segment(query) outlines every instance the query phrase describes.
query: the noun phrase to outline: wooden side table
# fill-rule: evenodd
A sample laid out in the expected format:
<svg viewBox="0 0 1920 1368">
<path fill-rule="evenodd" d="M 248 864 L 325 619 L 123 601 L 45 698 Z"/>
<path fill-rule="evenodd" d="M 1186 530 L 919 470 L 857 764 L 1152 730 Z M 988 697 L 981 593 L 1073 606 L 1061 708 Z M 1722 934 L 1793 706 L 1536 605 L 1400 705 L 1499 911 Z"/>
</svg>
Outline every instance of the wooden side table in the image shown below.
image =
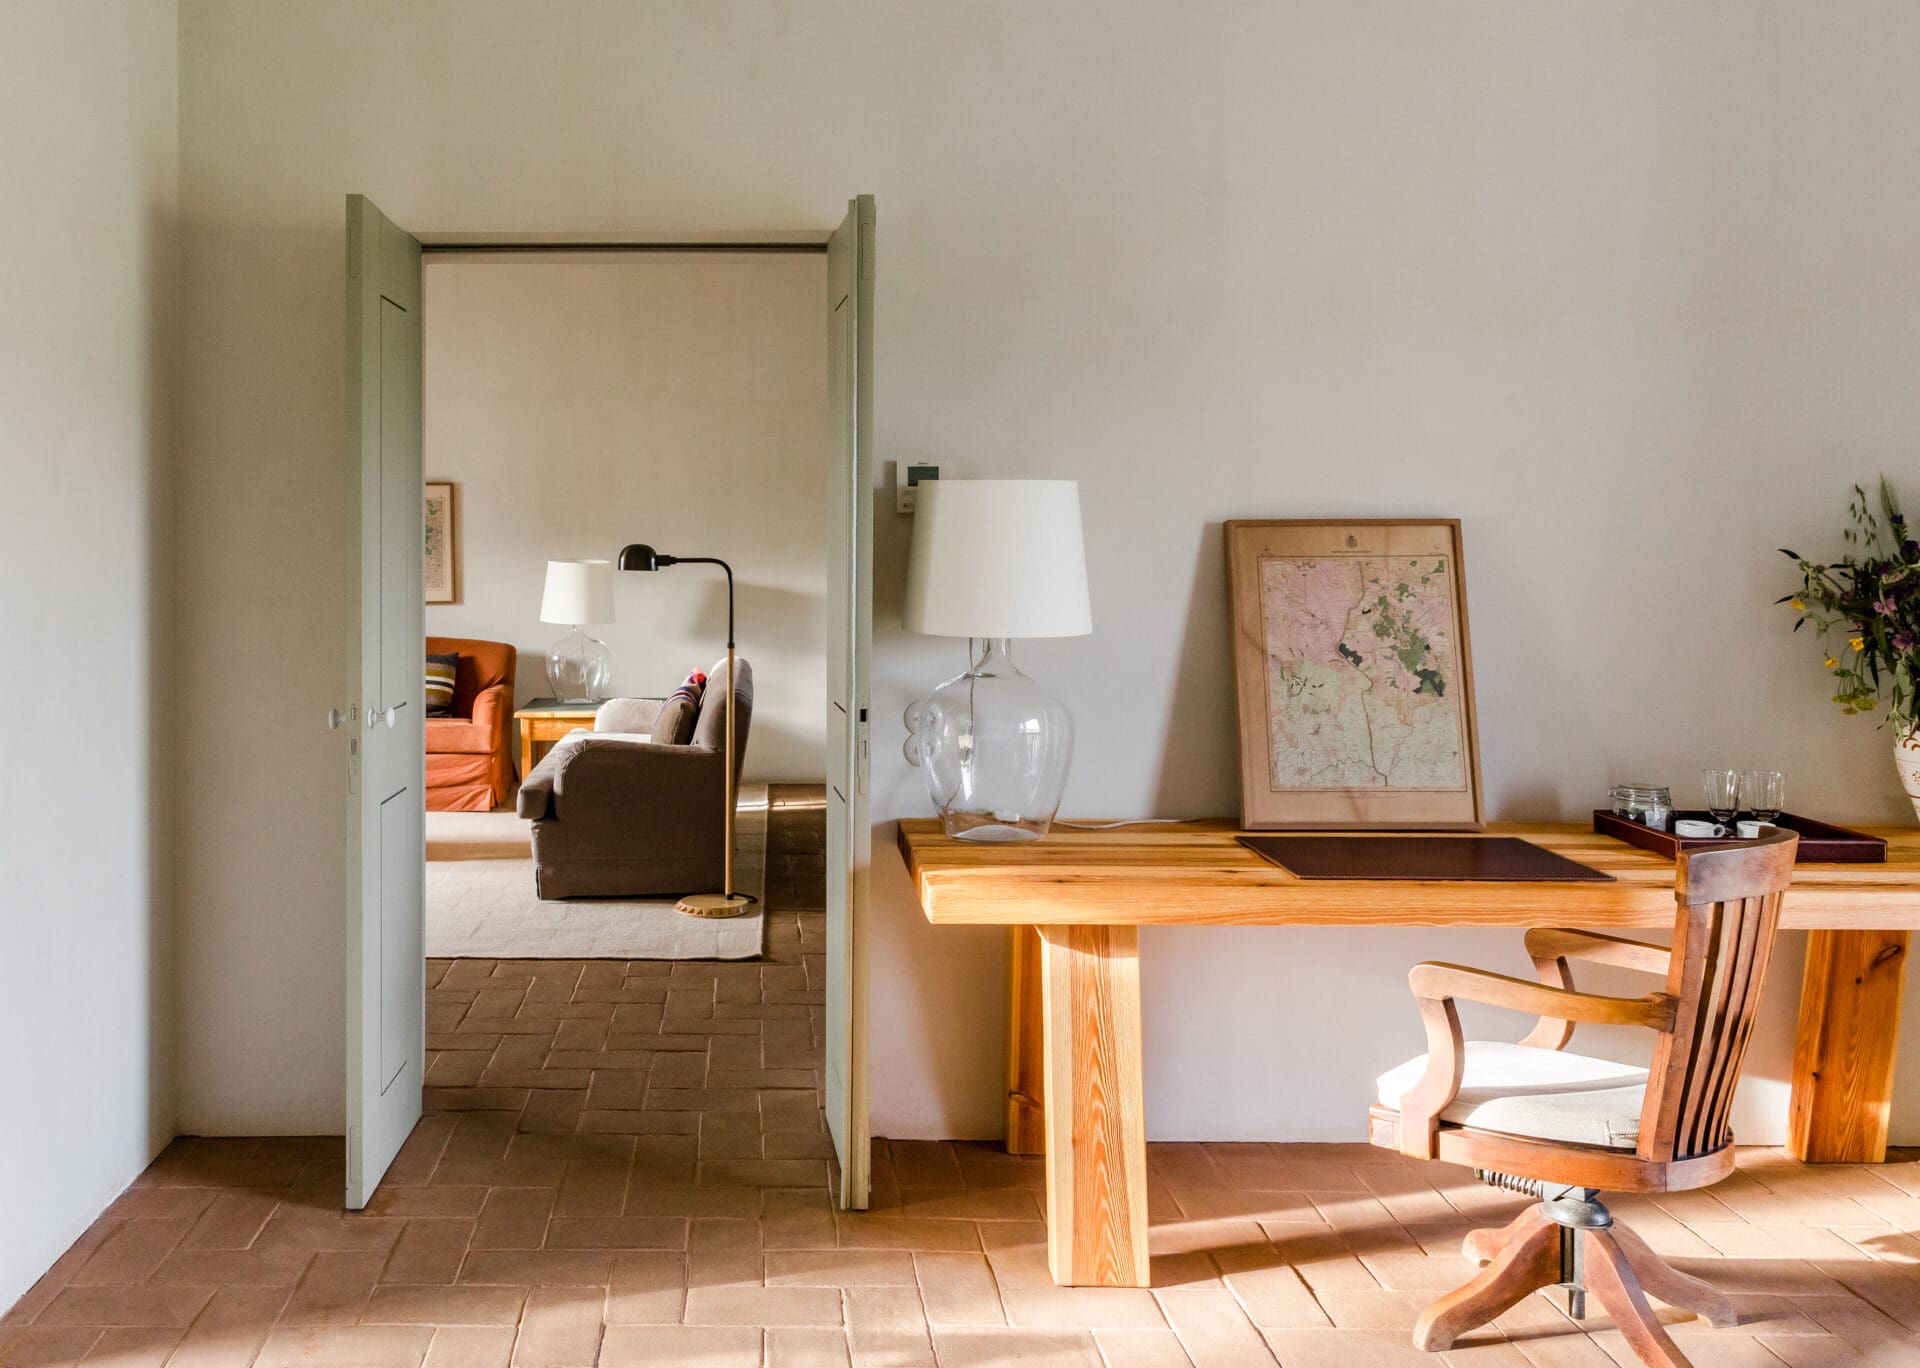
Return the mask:
<svg viewBox="0 0 1920 1368">
<path fill-rule="evenodd" d="M 536 698 L 515 712 L 520 738 L 520 776 L 523 781 L 537 762 L 536 746 L 540 747 L 540 754 L 574 729 L 591 729 L 599 703 L 563 703 L 553 698 Z"/>
</svg>

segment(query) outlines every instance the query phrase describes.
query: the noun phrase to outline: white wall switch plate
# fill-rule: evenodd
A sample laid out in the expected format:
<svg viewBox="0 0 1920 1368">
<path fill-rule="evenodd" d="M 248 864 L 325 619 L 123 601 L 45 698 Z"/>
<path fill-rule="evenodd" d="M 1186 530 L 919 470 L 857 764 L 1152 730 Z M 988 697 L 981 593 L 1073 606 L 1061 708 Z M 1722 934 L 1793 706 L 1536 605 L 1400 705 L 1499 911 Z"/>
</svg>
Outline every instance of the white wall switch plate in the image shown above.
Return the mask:
<svg viewBox="0 0 1920 1368">
<path fill-rule="evenodd" d="M 940 477 L 940 469 L 937 465 L 894 462 L 896 499 L 896 511 L 900 513 L 913 513 L 916 505 L 916 485 L 936 480 Z"/>
</svg>

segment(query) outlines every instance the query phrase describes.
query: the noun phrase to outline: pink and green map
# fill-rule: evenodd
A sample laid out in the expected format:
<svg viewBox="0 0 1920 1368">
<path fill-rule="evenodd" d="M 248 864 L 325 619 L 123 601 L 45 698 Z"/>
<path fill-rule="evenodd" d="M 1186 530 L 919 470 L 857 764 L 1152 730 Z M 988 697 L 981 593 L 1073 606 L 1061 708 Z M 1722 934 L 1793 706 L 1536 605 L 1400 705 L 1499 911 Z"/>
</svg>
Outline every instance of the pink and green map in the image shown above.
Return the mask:
<svg viewBox="0 0 1920 1368">
<path fill-rule="evenodd" d="M 1276 789 L 1463 789 L 1466 779 L 1451 566 L 1445 557 L 1319 556 L 1262 558 L 1260 576 L 1267 670 L 1271 784 Z"/>
</svg>

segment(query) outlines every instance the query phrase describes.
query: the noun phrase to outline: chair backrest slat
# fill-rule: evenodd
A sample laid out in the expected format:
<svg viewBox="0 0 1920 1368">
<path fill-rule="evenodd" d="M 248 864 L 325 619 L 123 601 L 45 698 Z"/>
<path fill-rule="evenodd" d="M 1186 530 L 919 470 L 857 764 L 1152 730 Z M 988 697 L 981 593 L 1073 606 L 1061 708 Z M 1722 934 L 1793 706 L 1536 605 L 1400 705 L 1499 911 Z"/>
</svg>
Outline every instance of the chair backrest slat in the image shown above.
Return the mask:
<svg viewBox="0 0 1920 1368">
<path fill-rule="evenodd" d="M 1798 837 L 1783 830 L 1753 845 L 1721 848 L 1681 856 L 1676 881 L 1677 910 L 1668 991 L 1676 999 L 1675 1029 L 1659 1039 L 1650 1074 L 1638 1148 L 1642 1158 L 1667 1162 L 1713 1152 L 1728 1143 L 1731 1107 L 1776 937 L 1782 897 L 1791 878 Z"/>
</svg>

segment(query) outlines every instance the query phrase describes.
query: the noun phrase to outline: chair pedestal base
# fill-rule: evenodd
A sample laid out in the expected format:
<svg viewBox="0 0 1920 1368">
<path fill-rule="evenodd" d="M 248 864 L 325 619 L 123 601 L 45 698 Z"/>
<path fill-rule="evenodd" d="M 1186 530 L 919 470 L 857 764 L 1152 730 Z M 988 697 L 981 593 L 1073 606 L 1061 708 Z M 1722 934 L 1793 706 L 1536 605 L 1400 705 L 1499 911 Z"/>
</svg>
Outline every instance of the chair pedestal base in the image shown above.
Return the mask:
<svg viewBox="0 0 1920 1368">
<path fill-rule="evenodd" d="M 1641 1361 L 1659 1368 L 1691 1368 L 1650 1308 L 1649 1295 L 1672 1307 L 1695 1313 L 1719 1328 L 1738 1323 L 1730 1299 L 1707 1284 L 1672 1267 L 1629 1228 L 1610 1221 L 1602 1205 L 1590 1200 L 1603 1223 L 1575 1225 L 1554 1219 L 1547 1201 L 1528 1207 L 1504 1228 L 1473 1231 L 1463 1242 L 1463 1255 L 1486 1264 L 1474 1279 L 1430 1305 L 1418 1320 L 1413 1337 L 1416 1347 L 1430 1351 L 1448 1350 L 1460 1335 L 1493 1319 L 1533 1292 L 1556 1286 L 1568 1286 L 1571 1314 L 1582 1315 L 1585 1292 L 1594 1294 Z"/>
</svg>

